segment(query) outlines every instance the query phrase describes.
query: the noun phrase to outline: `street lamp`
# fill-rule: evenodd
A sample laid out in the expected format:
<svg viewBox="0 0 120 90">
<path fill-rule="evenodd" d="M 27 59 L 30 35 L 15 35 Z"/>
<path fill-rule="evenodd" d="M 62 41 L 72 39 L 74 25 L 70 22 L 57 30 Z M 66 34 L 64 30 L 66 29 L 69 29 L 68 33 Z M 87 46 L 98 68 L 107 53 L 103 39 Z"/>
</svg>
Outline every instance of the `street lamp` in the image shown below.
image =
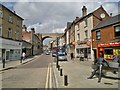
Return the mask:
<svg viewBox="0 0 120 90">
<path fill-rule="evenodd" d="M 58 68 L 59 67 L 58 62 L 58 49 L 59 51 L 58 45 L 59 43 L 58 42 L 59 38 L 57 36 L 57 58 L 56 67 Z"/>
</svg>

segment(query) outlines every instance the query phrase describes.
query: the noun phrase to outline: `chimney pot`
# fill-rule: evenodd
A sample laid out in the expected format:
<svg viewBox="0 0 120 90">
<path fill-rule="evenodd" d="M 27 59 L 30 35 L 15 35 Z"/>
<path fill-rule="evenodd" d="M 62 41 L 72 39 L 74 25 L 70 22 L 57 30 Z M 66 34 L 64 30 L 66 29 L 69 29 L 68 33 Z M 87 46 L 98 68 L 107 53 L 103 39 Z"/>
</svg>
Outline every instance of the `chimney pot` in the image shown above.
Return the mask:
<svg viewBox="0 0 120 90">
<path fill-rule="evenodd" d="M 83 6 L 82 11 L 82 16 L 86 16 L 87 14 L 87 10 L 86 6 Z"/>
</svg>

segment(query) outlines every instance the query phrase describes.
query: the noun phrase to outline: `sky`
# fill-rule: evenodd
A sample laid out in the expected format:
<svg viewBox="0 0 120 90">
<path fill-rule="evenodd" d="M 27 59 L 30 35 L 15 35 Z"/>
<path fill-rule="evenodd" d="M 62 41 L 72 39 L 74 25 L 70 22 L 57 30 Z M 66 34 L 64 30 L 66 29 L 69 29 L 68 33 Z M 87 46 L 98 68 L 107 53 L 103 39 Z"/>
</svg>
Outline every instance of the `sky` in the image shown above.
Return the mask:
<svg viewBox="0 0 120 90">
<path fill-rule="evenodd" d="M 112 13 L 114 17 L 116 14 L 117 16 L 120 6 L 118 5 L 119 1 L 120 0 L 0 0 L 1 3 L 11 10 L 16 12 L 16 14 L 17 14 L 23 18 L 24 20 L 23 24 L 25 24 L 29 30 L 34 27 L 36 33 L 64 33 L 64 31 L 66 27 L 67 22 L 71 22 L 77 17 L 81 17 L 82 13 L 81 9 L 82 9 L 83 6 L 86 6 L 87 8 L 87 13 L 89 13 L 100 7 L 102 5 L 105 10 L 106 10 L 108 14 Z M 44 42 L 44 44 L 46 44 L 52 39 L 46 39 Z"/>
</svg>

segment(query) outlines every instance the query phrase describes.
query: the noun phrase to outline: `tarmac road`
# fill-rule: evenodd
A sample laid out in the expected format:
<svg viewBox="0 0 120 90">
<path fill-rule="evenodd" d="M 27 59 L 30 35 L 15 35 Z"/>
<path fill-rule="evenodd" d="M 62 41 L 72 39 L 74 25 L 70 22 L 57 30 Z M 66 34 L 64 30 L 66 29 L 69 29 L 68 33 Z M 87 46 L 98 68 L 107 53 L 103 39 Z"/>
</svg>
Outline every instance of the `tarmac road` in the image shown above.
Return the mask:
<svg viewBox="0 0 120 90">
<path fill-rule="evenodd" d="M 30 90 L 32 89 L 26 89 L 29 88 L 36 88 L 34 89 L 31 90 L 39 90 L 38 88 L 45 88 L 47 73 L 48 65 L 53 62 L 52 59 L 53 58 L 49 55 L 43 55 L 45 54 L 41 55 L 36 59 L 28 63 L 18 66 L 17 68 L 8 70 L 3 72 L 2 75 L 2 87 L 5 88 L 10 88 L 8 89 L 3 89 L 6 90 Z M 10 89 L 11 88 L 13 89 Z"/>
</svg>

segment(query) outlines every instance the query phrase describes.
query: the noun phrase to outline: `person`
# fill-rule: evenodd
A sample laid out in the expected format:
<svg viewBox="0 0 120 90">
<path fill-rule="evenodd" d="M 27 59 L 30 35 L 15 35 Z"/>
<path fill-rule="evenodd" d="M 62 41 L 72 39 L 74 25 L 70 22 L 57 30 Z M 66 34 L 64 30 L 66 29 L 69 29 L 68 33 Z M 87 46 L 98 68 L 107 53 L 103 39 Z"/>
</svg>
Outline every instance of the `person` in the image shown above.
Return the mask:
<svg viewBox="0 0 120 90">
<path fill-rule="evenodd" d="M 106 63 L 108 67 L 109 67 L 109 66 L 108 62 L 104 59 L 102 53 L 100 53 L 100 57 L 96 59 L 94 63 L 96 66 L 96 67 L 90 76 L 89 78 L 88 76 L 88 79 L 92 79 L 94 75 L 95 75 L 97 71 L 99 72 L 98 83 L 101 81 L 101 73 L 103 68 L 100 66 L 103 65 L 104 61 Z"/>
<path fill-rule="evenodd" d="M 84 61 L 84 55 L 81 51 L 80 56 L 80 61 Z"/>
<path fill-rule="evenodd" d="M 73 53 L 71 53 L 71 60 L 73 60 L 74 56 L 73 57 Z"/>
<path fill-rule="evenodd" d="M 22 54 L 22 60 L 25 60 L 26 55 L 24 51 Z"/>
</svg>

